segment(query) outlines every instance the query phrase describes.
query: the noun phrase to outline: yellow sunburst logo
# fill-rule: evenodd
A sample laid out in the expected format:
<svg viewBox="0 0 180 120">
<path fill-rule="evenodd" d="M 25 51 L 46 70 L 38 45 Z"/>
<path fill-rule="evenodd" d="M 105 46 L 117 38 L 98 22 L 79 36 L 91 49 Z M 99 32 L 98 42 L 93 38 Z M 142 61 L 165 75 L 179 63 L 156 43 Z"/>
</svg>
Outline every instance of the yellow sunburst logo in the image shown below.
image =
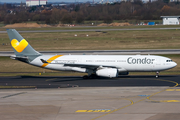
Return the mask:
<svg viewBox="0 0 180 120">
<path fill-rule="evenodd" d="M 11 42 L 12 47 L 18 52 L 22 52 L 28 45 L 28 42 L 24 39 L 19 42 L 17 41 L 19 40 L 13 39 Z"/>
</svg>

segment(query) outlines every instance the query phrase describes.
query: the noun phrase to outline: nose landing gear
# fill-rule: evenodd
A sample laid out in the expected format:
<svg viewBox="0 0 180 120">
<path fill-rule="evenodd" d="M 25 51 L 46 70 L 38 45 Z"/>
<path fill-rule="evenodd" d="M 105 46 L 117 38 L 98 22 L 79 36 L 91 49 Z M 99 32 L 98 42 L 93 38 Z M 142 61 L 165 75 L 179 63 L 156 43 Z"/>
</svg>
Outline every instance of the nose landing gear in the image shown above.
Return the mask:
<svg viewBox="0 0 180 120">
<path fill-rule="evenodd" d="M 156 74 L 156 78 L 160 77 L 159 76 L 159 71 L 157 71 Z"/>
</svg>

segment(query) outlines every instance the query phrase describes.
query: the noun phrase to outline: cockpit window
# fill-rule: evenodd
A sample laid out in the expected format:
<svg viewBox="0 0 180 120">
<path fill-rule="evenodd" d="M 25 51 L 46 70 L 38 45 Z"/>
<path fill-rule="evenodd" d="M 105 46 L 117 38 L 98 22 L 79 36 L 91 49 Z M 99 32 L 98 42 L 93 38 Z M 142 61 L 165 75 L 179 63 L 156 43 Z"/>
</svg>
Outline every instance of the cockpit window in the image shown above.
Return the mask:
<svg viewBox="0 0 180 120">
<path fill-rule="evenodd" d="M 174 62 L 171 60 L 166 60 L 166 62 Z"/>
</svg>

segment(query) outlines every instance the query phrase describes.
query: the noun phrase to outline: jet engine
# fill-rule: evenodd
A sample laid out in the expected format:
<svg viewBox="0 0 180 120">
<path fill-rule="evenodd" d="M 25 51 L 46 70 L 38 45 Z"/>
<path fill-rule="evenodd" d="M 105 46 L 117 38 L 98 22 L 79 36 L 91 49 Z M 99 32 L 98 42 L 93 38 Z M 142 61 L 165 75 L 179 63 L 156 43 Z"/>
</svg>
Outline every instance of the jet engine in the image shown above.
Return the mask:
<svg viewBox="0 0 180 120">
<path fill-rule="evenodd" d="M 118 70 L 115 68 L 102 68 L 104 69 L 100 69 L 96 71 L 96 75 L 98 76 L 105 77 L 113 78 L 114 77 L 118 77 Z"/>
</svg>

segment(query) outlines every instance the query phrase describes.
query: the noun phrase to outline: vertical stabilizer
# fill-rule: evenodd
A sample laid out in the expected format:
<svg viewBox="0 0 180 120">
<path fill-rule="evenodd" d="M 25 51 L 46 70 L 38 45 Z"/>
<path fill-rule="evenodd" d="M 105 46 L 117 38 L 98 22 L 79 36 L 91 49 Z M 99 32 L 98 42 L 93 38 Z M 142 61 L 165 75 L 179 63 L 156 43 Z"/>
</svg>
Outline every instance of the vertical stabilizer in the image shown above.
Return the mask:
<svg viewBox="0 0 180 120">
<path fill-rule="evenodd" d="M 38 56 L 42 55 L 41 54 L 32 48 L 28 42 L 14 29 L 7 29 L 7 32 L 12 46 L 14 50 L 14 52 L 17 58 L 18 57 L 28 57 L 30 61 L 31 60 L 32 60 Z"/>
</svg>

